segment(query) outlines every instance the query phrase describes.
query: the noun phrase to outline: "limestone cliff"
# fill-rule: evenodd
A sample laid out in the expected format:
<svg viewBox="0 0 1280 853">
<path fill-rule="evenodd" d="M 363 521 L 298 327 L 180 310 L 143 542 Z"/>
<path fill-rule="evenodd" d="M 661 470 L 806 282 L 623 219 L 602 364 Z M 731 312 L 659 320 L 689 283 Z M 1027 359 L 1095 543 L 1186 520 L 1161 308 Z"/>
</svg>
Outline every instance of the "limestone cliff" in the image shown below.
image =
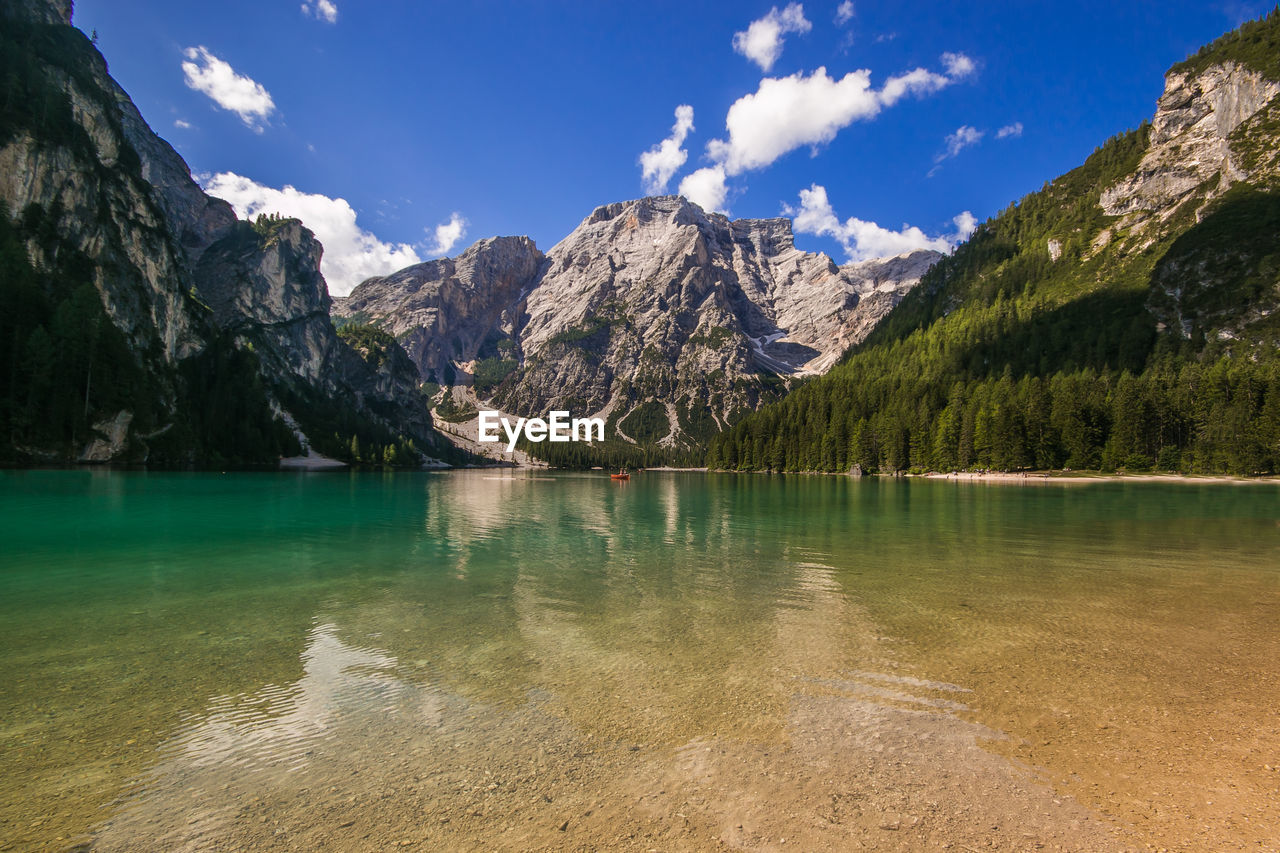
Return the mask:
<svg viewBox="0 0 1280 853">
<path fill-rule="evenodd" d="M 411 266 L 391 275 L 366 280 L 348 297 L 334 303 L 334 314 L 349 321 L 373 321 L 395 334 L 410 354 L 424 378 L 453 385 L 479 357 L 498 355 L 497 342 L 513 338 L 524 296 L 541 269 L 544 257 L 528 237 L 501 237 L 479 241 L 456 258 L 445 258 Z"/>
<path fill-rule="evenodd" d="M 1233 149 L 1232 134 L 1280 94 L 1280 81 L 1268 80 L 1260 73 L 1232 61 L 1200 71 L 1170 71 L 1151 123 L 1149 148 L 1134 173 L 1103 192 L 1099 203 L 1107 215 L 1122 217 L 1116 228 L 1140 232 L 1170 217 L 1185 201 L 1194 200 L 1199 206 L 1225 193 L 1233 184 L 1249 178 L 1239 153 Z"/>
<path fill-rule="evenodd" d="M 824 372 L 850 346 L 861 340 L 940 255 L 927 251 L 840 267 L 825 256 L 796 250 L 788 219 L 728 221 L 678 197 L 659 197 L 601 206 L 544 256 L 525 237 L 483 240 L 458 257 L 415 266 L 390 276 L 363 282 L 334 312 L 342 317 L 373 322 L 397 335 L 429 381 L 471 387 L 477 397 L 518 415 L 538 415 L 559 407 L 608 419 L 610 436 L 627 441 L 689 447 L 787 390 L 791 377 Z"/>
<path fill-rule="evenodd" d="M 939 255 L 927 251 L 892 261 L 841 268 L 824 255 L 796 250 L 788 219 L 729 221 L 675 196 L 643 199 L 601 207 L 548 253 L 546 269 L 529 293 L 518 339 L 521 367 L 498 389 L 496 397 L 508 411 L 536 412 L 562 406 L 604 416 L 623 440 L 694 443 L 785 392 L 790 377 L 825 370 L 910 288 Z"/>
<path fill-rule="evenodd" d="M 397 377 L 369 365 L 340 340 L 329 318 L 329 296 L 318 266 L 322 250 L 309 231 L 294 221 L 239 222 L 228 204 L 203 193 L 180 156 L 152 132 L 83 34 L 69 26 L 70 3 L 25 1 L 0 8 L 4 26 L 6 108 L 0 119 L 0 190 L 5 248 L 18 272 L 6 283 L 4 328 L 14 377 L 0 389 L 6 455 L 16 459 L 144 460 L 183 463 L 232 459 L 260 463 L 290 449 L 284 422 L 298 425 L 315 440 L 342 447 L 352 434 L 380 444 L 413 441 L 428 450 L 435 440 L 411 364 L 393 358 Z M 94 316 L 104 312 L 112 327 L 104 331 Z"/>
<path fill-rule="evenodd" d="M 1095 241 L 1098 247 L 1115 240 L 1122 252 L 1137 256 L 1150 249 L 1159 255 L 1151 274 L 1149 306 L 1162 326 L 1190 340 L 1209 336 L 1224 341 L 1262 337 L 1275 344 L 1268 320 L 1280 309 L 1280 278 L 1273 272 L 1280 255 L 1280 66 L 1280 14 L 1276 13 L 1206 47 L 1195 57 L 1170 69 L 1151 124 L 1148 148 L 1134 171 L 1100 194 L 1099 205 L 1108 216 L 1118 217 Z"/>
</svg>

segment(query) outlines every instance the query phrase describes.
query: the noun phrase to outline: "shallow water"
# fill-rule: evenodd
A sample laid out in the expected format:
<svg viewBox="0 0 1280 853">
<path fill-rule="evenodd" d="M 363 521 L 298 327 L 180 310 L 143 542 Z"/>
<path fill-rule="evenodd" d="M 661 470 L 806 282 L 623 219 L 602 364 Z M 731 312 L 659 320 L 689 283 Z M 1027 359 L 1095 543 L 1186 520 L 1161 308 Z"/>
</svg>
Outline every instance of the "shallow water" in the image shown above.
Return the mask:
<svg viewBox="0 0 1280 853">
<path fill-rule="evenodd" d="M 1073 486 L 651 473 L 618 484 L 600 476 L 477 472 L 434 474 L 179 474 L 50 471 L 0 473 L 0 849 L 424 849 L 909 849 L 942 847 L 1259 849 L 1277 847 L 1280 755 L 1280 490 L 1273 485 L 1099 484 Z"/>
</svg>

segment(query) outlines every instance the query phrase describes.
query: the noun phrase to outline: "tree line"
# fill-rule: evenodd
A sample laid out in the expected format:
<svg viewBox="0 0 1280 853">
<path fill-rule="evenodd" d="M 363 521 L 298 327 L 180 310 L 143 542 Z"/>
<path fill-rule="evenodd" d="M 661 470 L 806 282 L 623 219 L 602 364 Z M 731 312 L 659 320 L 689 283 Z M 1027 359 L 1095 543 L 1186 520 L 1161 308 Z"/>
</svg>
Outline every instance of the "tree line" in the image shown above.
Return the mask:
<svg viewBox="0 0 1280 853">
<path fill-rule="evenodd" d="M 846 380 L 801 388 L 790 405 L 768 408 L 711 444 L 707 462 L 713 468 L 767 471 L 911 471 L 1069 469 L 1181 472 L 1254 475 L 1280 471 L 1280 361 L 1258 363 L 1224 356 L 1206 363 L 1169 356 L 1158 360 L 1143 372 L 1082 370 L 1016 378 L 1008 367 L 999 379 L 958 380 L 944 390 L 926 377 L 887 376 L 859 388 Z"/>
</svg>

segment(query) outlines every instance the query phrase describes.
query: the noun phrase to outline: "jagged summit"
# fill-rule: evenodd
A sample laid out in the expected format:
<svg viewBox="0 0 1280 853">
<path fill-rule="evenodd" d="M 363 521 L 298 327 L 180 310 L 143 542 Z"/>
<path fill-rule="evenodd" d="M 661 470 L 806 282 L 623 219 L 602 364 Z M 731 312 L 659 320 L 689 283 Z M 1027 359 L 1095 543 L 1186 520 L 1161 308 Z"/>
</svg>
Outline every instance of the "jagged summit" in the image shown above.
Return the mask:
<svg viewBox="0 0 1280 853">
<path fill-rule="evenodd" d="M 335 300 L 334 315 L 350 321 L 375 323 L 398 336 L 425 378 L 446 385 L 466 383 L 477 359 L 498 354 L 497 342 L 511 339 L 524 298 L 543 266 L 544 256 L 529 237 L 496 237 L 479 241 L 454 258 L 443 258 L 414 265 L 384 277 L 371 278 L 357 286 L 345 300 Z"/>
<path fill-rule="evenodd" d="M 402 339 L 426 379 L 448 386 L 460 385 L 514 413 L 531 415 L 562 407 L 607 418 L 611 435 L 629 441 L 692 445 L 785 391 L 792 376 L 822 372 L 865 335 L 941 255 L 920 250 L 897 258 L 839 266 L 825 255 L 796 250 L 790 219 L 729 219 L 676 196 L 641 198 L 599 206 L 543 256 L 527 238 L 495 238 L 479 242 L 456 258 L 432 262 L 364 282 L 334 308 L 337 315 L 378 324 Z"/>
</svg>

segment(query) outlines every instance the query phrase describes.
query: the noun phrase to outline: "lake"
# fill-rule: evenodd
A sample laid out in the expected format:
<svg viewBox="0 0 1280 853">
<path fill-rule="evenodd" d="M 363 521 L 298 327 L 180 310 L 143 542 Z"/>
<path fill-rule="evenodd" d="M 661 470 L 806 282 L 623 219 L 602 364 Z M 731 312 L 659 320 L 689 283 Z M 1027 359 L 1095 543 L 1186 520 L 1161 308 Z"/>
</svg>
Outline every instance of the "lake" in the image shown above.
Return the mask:
<svg viewBox="0 0 1280 853">
<path fill-rule="evenodd" d="M 1026 849 L 1276 849 L 1280 825 L 1280 490 L 1275 484 L 1095 483 L 1018 485 L 837 477 L 644 473 L 618 484 L 599 473 L 161 473 L 93 471 L 0 471 L 0 850 L 585 849 L 685 850 Z"/>
</svg>

